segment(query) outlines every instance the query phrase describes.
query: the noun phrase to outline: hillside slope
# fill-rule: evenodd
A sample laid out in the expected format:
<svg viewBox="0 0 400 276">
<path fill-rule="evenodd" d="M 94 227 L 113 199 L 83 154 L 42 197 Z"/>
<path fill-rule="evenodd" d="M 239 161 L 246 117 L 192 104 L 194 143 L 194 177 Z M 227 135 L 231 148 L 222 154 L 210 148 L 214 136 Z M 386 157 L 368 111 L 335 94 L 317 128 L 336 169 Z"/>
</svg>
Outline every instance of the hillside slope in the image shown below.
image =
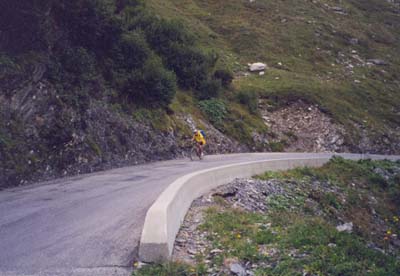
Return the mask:
<svg viewBox="0 0 400 276">
<path fill-rule="evenodd" d="M 198 34 L 205 47 L 218 49 L 222 61 L 238 74 L 234 87 L 239 91 L 254 92 L 268 99 L 273 107 L 280 106 L 300 99 L 309 103 L 317 104 L 322 111 L 329 114 L 337 123 L 344 125 L 347 131 L 346 140 L 353 150 L 373 150 L 375 144 L 384 143 L 386 148 L 398 149 L 400 116 L 399 103 L 400 77 L 400 49 L 399 45 L 400 7 L 398 1 L 364 1 L 360 0 L 330 1 L 266 1 L 262 0 L 250 1 L 239 0 L 225 1 L 164 1 L 150 0 L 150 4 L 160 15 L 168 17 L 179 17 Z M 256 75 L 243 76 L 247 70 L 247 64 L 258 61 L 265 62 L 270 66 L 263 77 Z M 368 135 L 370 141 L 365 144 L 359 143 Z M 382 142 L 384 135 L 390 140 Z"/>
<path fill-rule="evenodd" d="M 149 161 L 183 156 L 192 128 L 202 128 L 208 132 L 208 153 L 256 150 L 261 151 L 356 151 L 388 153 L 400 153 L 400 43 L 400 10 L 398 2 L 349 0 L 341 1 L 256 1 L 152 0 L 80 0 L 73 3 L 66 1 L 21 1 L 17 3 L 7 0 L 1 10 L 0 23 L 0 114 L 0 186 L 10 186 L 45 179 Z M 247 73 L 247 64 L 260 61 L 269 65 L 264 75 Z"/>
</svg>

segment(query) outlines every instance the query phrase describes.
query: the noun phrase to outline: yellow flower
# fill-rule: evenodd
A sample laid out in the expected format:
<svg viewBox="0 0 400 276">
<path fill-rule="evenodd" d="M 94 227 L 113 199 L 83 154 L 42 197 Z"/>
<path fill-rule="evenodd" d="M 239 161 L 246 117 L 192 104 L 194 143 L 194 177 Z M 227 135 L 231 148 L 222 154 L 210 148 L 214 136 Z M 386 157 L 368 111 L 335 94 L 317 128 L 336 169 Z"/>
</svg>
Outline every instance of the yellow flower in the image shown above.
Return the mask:
<svg viewBox="0 0 400 276">
<path fill-rule="evenodd" d="M 400 219 L 396 216 L 393 217 L 394 222 L 398 222 L 399 220 Z"/>
<path fill-rule="evenodd" d="M 133 266 L 136 267 L 138 267 L 139 263 L 138 262 L 134 262 Z"/>
<path fill-rule="evenodd" d="M 237 237 L 239 240 L 241 238 L 241 234 L 237 234 L 236 238 Z"/>
<path fill-rule="evenodd" d="M 387 230 L 387 234 L 390 235 L 391 235 L 392 231 L 391 233 L 391 230 Z"/>
<path fill-rule="evenodd" d="M 190 268 L 191 273 L 192 272 L 195 272 L 195 269 L 194 268 Z"/>
</svg>

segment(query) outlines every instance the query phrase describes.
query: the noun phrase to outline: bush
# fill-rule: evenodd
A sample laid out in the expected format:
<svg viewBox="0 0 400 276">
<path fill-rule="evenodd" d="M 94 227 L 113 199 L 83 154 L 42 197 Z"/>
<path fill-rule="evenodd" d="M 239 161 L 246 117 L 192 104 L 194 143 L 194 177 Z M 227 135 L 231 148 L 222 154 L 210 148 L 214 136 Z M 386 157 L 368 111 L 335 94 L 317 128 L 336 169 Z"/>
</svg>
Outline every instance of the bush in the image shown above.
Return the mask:
<svg viewBox="0 0 400 276">
<path fill-rule="evenodd" d="M 204 81 L 199 89 L 196 93 L 196 97 L 201 100 L 208 100 L 212 98 L 217 98 L 220 94 L 222 88 L 220 80 L 212 79 L 211 80 L 205 81 Z"/>
<path fill-rule="evenodd" d="M 199 106 L 201 110 L 207 117 L 211 123 L 218 125 L 222 124 L 223 121 L 227 113 L 227 109 L 225 104 L 223 101 L 215 99 L 211 99 L 213 100 L 206 100 L 199 102 Z"/>
<path fill-rule="evenodd" d="M 5 51 L 12 54 L 19 54 L 30 51 L 39 51 L 47 47 L 46 34 L 46 27 L 48 20 L 46 14 L 52 4 L 52 1 L 36 0 L 21 0 L 17 1 L 11 0 L 2 0 L 0 4 L 0 8 L 2 12 L 0 19 L 1 40 L 0 47 L 0 51 Z"/>
<path fill-rule="evenodd" d="M 215 79 L 219 79 L 224 87 L 229 87 L 230 83 L 231 84 L 234 77 L 232 72 L 228 70 L 224 69 L 220 69 L 220 70 L 215 71 L 214 76 Z"/>
<path fill-rule="evenodd" d="M 107 56 L 123 32 L 122 22 L 114 15 L 115 9 L 111 3 L 107 1 L 79 0 L 75 1 L 67 1 L 54 1 L 53 9 L 54 15 L 58 23 L 66 33 L 67 39 L 75 46 L 80 46 L 95 52 L 98 57 L 102 57 Z"/>
<path fill-rule="evenodd" d="M 90 91 L 102 91 L 95 88 L 95 80 L 108 86 L 133 102 L 152 107 L 166 107 L 174 96 L 177 84 L 183 88 L 196 90 L 200 100 L 218 97 L 221 89 L 221 81 L 227 82 L 227 76 L 218 72 L 215 78 L 211 78 L 211 73 L 217 60 L 217 56 L 203 52 L 197 44 L 194 36 L 179 21 L 159 19 L 144 7 L 144 0 L 121 0 L 113 1 L 83 0 L 69 1 L 65 0 L 53 1 L 36 0 L 32 1 L 23 0 L 15 2 L 6 0 L 7 4 L 4 8 L 12 16 L 0 21 L 0 26 L 7 30 L 2 36 L 4 42 L 0 46 L 0 52 L 14 59 L 0 57 L 0 80 L 7 79 L 7 87 L 20 82 L 18 75 L 19 68 L 13 64 L 13 60 L 26 60 L 25 55 L 45 57 L 47 69 L 45 77 L 56 86 L 60 94 L 65 92 L 66 98 L 74 102 L 79 101 L 82 95 L 89 101 Z"/>
<path fill-rule="evenodd" d="M 256 114 L 258 111 L 258 98 L 257 93 L 248 91 L 242 91 L 237 94 L 237 98 L 238 102 L 246 106 L 250 113 L 252 114 Z"/>
<path fill-rule="evenodd" d="M 178 78 L 179 85 L 183 88 L 187 89 L 191 88 L 196 89 L 201 89 L 202 86 L 208 79 L 209 72 L 214 65 L 215 62 L 211 56 L 205 54 L 200 50 L 196 48 L 184 46 L 184 45 L 175 44 L 171 46 L 171 47 L 167 55 L 164 55 L 163 57 L 168 68 L 174 71 Z"/>
<path fill-rule="evenodd" d="M 163 67 L 161 62 L 156 57 L 149 59 L 143 69 L 132 72 L 125 83 L 123 91 L 132 102 L 150 107 L 166 107 L 170 104 L 176 93 L 176 79 L 174 74 Z"/>
<path fill-rule="evenodd" d="M 80 79 L 84 80 L 90 80 L 96 72 L 96 66 L 95 59 L 86 49 L 81 47 L 73 48 L 67 50 L 63 56 L 61 61 L 63 65 L 63 69 L 68 72 L 73 74 Z"/>
<path fill-rule="evenodd" d="M 122 35 L 118 44 L 113 52 L 113 56 L 114 62 L 117 66 L 120 66 L 128 70 L 136 69 L 137 68 L 141 68 L 149 57 L 151 53 L 151 51 L 143 33 L 139 31 L 135 31 L 133 32 L 129 32 Z"/>
<path fill-rule="evenodd" d="M 70 92 L 79 90 L 99 74 L 95 57 L 84 48 L 80 47 L 74 48 L 66 48 L 55 57 L 52 58 L 47 65 L 47 69 L 45 75 L 50 81 L 57 85 L 58 89 L 68 90 Z"/>
<path fill-rule="evenodd" d="M 142 16 L 141 20 L 139 24 L 141 28 L 143 28 L 147 36 L 149 44 L 159 53 L 163 56 L 167 57 L 170 53 L 169 52 L 174 45 L 178 45 L 190 47 L 195 45 L 195 38 L 186 28 L 181 22 L 174 20 L 169 21 L 164 19 L 159 19 L 153 16 L 140 15 Z"/>
<path fill-rule="evenodd" d="M 23 82 L 22 79 L 24 79 L 24 71 L 18 63 L 7 55 L 0 52 L 0 81 L 3 95 L 10 95 L 14 87 Z"/>
<path fill-rule="evenodd" d="M 269 146 L 272 152 L 283 152 L 285 147 L 283 143 L 281 142 L 271 142 L 270 141 Z"/>
<path fill-rule="evenodd" d="M 181 22 L 175 21 L 169 21 L 149 16 L 143 16 L 137 24 L 142 27 L 146 35 L 148 41 L 151 46 L 162 58 L 165 65 L 176 73 L 179 85 L 183 88 L 188 89 L 192 88 L 199 89 L 208 79 L 209 75 L 217 60 L 217 56 L 210 54 L 206 54 L 197 47 L 195 39 L 184 26 Z"/>
</svg>

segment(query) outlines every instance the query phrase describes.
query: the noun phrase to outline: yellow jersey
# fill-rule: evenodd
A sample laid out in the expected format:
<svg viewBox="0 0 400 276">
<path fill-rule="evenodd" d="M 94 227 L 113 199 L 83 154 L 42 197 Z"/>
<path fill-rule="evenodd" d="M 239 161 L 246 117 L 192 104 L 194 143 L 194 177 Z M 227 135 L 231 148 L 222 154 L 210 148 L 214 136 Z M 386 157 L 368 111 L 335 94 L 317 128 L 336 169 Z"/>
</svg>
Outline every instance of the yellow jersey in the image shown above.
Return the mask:
<svg viewBox="0 0 400 276">
<path fill-rule="evenodd" d="M 201 133 L 202 132 L 199 131 L 195 132 L 195 133 L 193 137 L 193 140 L 197 142 L 197 143 L 201 143 L 203 145 L 207 144 L 206 143 L 206 141 L 204 137 Z"/>
</svg>

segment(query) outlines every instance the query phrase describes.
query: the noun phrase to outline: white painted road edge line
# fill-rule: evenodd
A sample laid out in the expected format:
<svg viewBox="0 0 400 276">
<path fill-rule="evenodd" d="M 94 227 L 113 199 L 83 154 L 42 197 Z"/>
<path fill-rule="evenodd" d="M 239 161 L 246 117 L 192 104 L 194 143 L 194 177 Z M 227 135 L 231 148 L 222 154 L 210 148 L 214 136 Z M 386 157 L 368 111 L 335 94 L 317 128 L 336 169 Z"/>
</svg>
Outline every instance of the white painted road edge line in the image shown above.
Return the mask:
<svg viewBox="0 0 400 276">
<path fill-rule="evenodd" d="M 183 176 L 174 181 L 157 199 L 147 212 L 142 232 L 139 248 L 139 258 L 145 262 L 161 262 L 169 260 L 172 253 L 174 242 L 184 218 L 194 199 L 195 199 L 221 185 L 226 184 L 237 178 L 246 178 L 269 171 L 274 171 L 285 170 L 301 166 L 318 167 L 328 162 L 333 155 L 341 156 L 350 159 L 397 159 L 400 157 L 377 155 L 349 154 L 330 154 L 324 157 L 268 159 L 227 165 L 195 172 Z"/>
</svg>

